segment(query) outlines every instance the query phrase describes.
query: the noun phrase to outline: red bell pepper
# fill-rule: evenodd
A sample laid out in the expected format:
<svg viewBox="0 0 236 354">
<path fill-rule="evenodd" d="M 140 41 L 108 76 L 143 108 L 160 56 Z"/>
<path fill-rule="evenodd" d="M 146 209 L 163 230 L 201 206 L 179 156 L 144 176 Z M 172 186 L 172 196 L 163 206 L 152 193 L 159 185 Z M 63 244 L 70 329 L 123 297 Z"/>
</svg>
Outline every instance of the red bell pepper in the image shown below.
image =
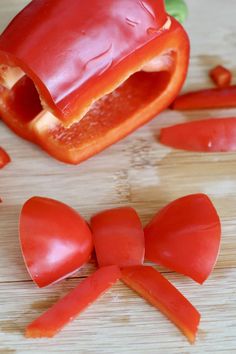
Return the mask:
<svg viewBox="0 0 236 354">
<path fill-rule="evenodd" d="M 144 247 L 144 234 L 141 222 L 138 215 L 134 209 L 130 207 L 123 207 L 104 211 L 94 216 L 91 220 L 91 225 L 96 254 L 99 266 L 116 265 L 123 267 L 134 265 L 138 265 L 143 263 L 145 250 Z"/>
<path fill-rule="evenodd" d="M 91 232 L 87 224 L 81 216 L 74 210 L 68 206 L 58 201 L 52 199 L 39 197 L 33 197 L 26 202 L 23 207 L 21 212 L 19 229 L 20 235 L 20 240 L 23 256 L 28 270 L 31 277 L 39 287 L 43 287 L 53 283 L 66 277 L 80 268 L 85 263 L 89 260 L 93 247 Z"/>
<path fill-rule="evenodd" d="M 213 269 L 217 259 L 219 251 L 221 235 L 221 226 L 219 217 L 210 199 L 205 194 L 194 194 L 183 197 L 172 202 L 158 212 L 150 223 L 144 228 L 146 258 L 149 260 L 190 277 L 198 283 L 203 283 L 209 276 Z"/>
<path fill-rule="evenodd" d="M 8 154 L 1 146 L 0 149 L 0 169 L 1 169 L 7 165 L 7 164 L 11 162 L 10 156 Z"/>
<path fill-rule="evenodd" d="M 211 152 L 219 152 L 236 151 L 236 118 L 214 118 L 209 119 L 184 123 L 161 129 L 160 142 L 165 145 L 170 146 L 174 148 L 188 150 L 188 151 Z"/>
<path fill-rule="evenodd" d="M 73 290 L 71 292 L 61 299 L 52 307 L 34 321 L 27 327 L 25 335 L 29 338 L 40 338 L 45 337 L 49 338 L 54 336 L 66 325 L 77 317 L 80 313 L 94 302 L 100 296 L 119 280 L 121 276 L 120 269 L 116 266 L 107 267 L 101 268 L 93 274 L 85 279 Z"/>
<path fill-rule="evenodd" d="M 177 110 L 193 110 L 208 109 L 225 108 L 229 108 L 236 107 L 236 85 L 225 88 L 218 88 L 206 89 L 187 93 L 180 96 L 175 100 L 171 106 L 172 109 Z"/>
<path fill-rule="evenodd" d="M 200 319 L 200 314 L 188 300 L 166 279 L 157 271 L 153 268 L 149 266 L 136 266 L 122 269 L 122 281 L 135 291 L 170 319 L 186 336 L 191 343 L 194 343 Z"/>
<path fill-rule="evenodd" d="M 4 121 L 18 134 L 42 147 L 55 158 L 70 163 L 77 163 L 97 153 L 125 136 L 148 121 L 171 103 L 178 93 L 185 79 L 189 60 L 189 43 L 186 33 L 176 20 L 166 14 L 163 0 L 93 0 L 89 1 L 67 0 L 33 0 L 10 24 L 0 37 L 0 74 L 2 84 L 0 92 L 0 113 Z M 28 103 L 20 98 L 29 97 Z"/>
<path fill-rule="evenodd" d="M 222 88 L 230 86 L 232 79 L 232 74 L 229 70 L 224 67 L 220 65 L 218 65 L 209 72 L 209 74 L 214 83 L 219 87 Z"/>
</svg>

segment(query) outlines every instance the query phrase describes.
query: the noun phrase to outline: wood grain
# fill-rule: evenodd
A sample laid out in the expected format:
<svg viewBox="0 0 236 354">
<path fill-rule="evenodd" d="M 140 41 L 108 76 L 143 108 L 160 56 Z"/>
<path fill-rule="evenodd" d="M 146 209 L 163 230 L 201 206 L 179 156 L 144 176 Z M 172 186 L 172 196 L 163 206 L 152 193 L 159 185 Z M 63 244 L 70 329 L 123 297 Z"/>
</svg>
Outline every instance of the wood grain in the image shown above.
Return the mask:
<svg viewBox="0 0 236 354">
<path fill-rule="evenodd" d="M 203 111 L 184 113 L 168 111 L 164 112 L 156 119 L 126 139 L 79 166 L 68 166 L 54 161 L 36 147 L 16 137 L 4 125 L 0 123 L 0 144 L 7 149 L 13 160 L 12 164 L 0 172 L 0 195 L 4 201 L 0 208 L 0 353 L 41 353 L 45 351 L 52 353 L 112 354 L 197 353 L 236 353 L 236 216 L 236 153 L 212 154 L 190 153 L 168 149 L 158 144 L 157 137 L 160 128 L 178 122 L 210 117 L 236 116 L 236 108 L 231 110 Z M 193 303 L 200 310 L 202 317 L 198 339 L 195 345 L 191 346 L 172 324 L 135 294 L 120 283 L 70 325 L 56 339 L 32 341 L 25 339 L 22 335 L 25 325 L 46 309 L 57 299 L 71 289 L 83 277 L 91 273 L 96 265 L 92 263 L 81 270 L 74 279 L 70 279 L 47 289 L 38 290 L 30 280 L 25 268 L 19 248 L 17 228 L 18 217 L 22 203 L 33 195 L 42 195 L 58 199 L 72 205 L 88 219 L 93 213 L 104 208 L 126 205 L 133 205 L 141 215 L 143 223 L 147 222 L 154 212 L 173 199 L 187 194 L 201 192 L 209 194 L 216 206 L 222 220 L 223 230 L 221 253 L 213 274 L 204 286 L 199 286 L 188 279 L 159 268 Z M 224 3 L 220 0 L 188 0 L 190 15 L 186 26 L 191 38 L 192 48 L 191 64 L 188 78 L 184 90 L 199 88 L 212 85 L 207 75 L 209 69 L 216 64 L 222 63 L 232 69 L 236 78 L 236 24 L 235 20 L 236 4 L 235 0 L 228 0 Z M 0 15 L 0 26 L 2 30 L 11 17 L 29 1 L 22 0 L 1 0 Z"/>
</svg>

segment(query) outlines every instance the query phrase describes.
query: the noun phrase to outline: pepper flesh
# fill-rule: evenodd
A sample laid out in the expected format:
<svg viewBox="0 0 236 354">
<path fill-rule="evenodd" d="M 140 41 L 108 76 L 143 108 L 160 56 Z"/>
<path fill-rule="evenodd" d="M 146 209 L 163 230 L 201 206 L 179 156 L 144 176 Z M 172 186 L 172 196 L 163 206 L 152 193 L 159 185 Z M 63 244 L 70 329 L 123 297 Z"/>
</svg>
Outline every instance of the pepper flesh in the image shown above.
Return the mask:
<svg viewBox="0 0 236 354">
<path fill-rule="evenodd" d="M 29 338 L 49 338 L 54 336 L 66 325 L 71 321 L 75 319 L 78 315 L 95 301 L 114 284 L 118 281 L 121 276 L 120 269 L 116 266 L 110 266 L 101 268 L 85 279 L 74 289 L 38 318 L 29 325 L 27 326 L 25 336 Z"/>
<path fill-rule="evenodd" d="M 175 200 L 159 211 L 144 229 L 145 237 L 145 254 L 147 259 L 170 269 L 188 276 L 197 282 L 201 284 L 208 278 L 216 263 L 219 251 L 221 236 L 221 226 L 219 217 L 210 199 L 204 194 L 193 194 Z"/>
<path fill-rule="evenodd" d="M 123 267 L 134 265 L 138 265 L 143 263 L 145 250 L 144 245 L 144 234 L 141 222 L 138 215 L 134 209 L 130 207 L 124 207 L 104 211 L 93 216 L 91 220 L 91 226 L 95 248 L 97 258 L 99 266 L 116 265 Z"/>
<path fill-rule="evenodd" d="M 220 65 L 217 66 L 211 70 L 209 74 L 214 83 L 219 87 L 222 88 L 230 86 L 232 79 L 232 74 L 229 70 L 224 67 Z"/>
<path fill-rule="evenodd" d="M 121 269 L 122 275 L 122 279 L 127 285 L 164 314 L 181 330 L 191 343 L 194 343 L 200 319 L 200 314 L 188 300 L 166 279 L 157 271 L 153 268 L 149 266 L 135 266 Z"/>
<path fill-rule="evenodd" d="M 20 240 L 23 256 L 29 273 L 34 282 L 40 287 L 44 287 L 62 279 L 75 272 L 88 261 L 91 255 L 93 247 L 91 232 L 86 222 L 76 211 L 65 204 L 53 199 L 38 197 L 33 197 L 24 204 L 21 213 L 19 227 Z"/>
<path fill-rule="evenodd" d="M 236 118 L 212 118 L 203 120 L 184 123 L 164 128 L 161 131 L 159 140 L 163 144 L 177 149 L 181 149 L 189 151 L 206 152 L 223 152 L 236 151 Z"/>
<path fill-rule="evenodd" d="M 31 99 L 37 109 L 26 123 L 24 116 L 24 104 L 16 109 L 13 100 L 9 106 L 9 97 L 14 86 L 10 88 L 3 82 L 1 89 L 0 112 L 4 121 L 16 132 L 25 138 L 38 144 L 57 159 L 70 163 L 78 163 L 104 149 L 145 123 L 168 106 L 178 93 L 185 79 L 189 60 L 189 44 L 187 36 L 180 24 L 165 13 L 163 1 L 140 0 L 94 0 L 90 3 L 74 0 L 60 0 L 54 1 L 44 0 L 39 2 L 34 0 L 14 19 L 0 38 L 0 63 L 12 67 L 19 66 L 38 89 L 32 89 Z M 42 111 L 38 114 L 39 91 Z M 60 20 L 63 12 L 63 28 Z M 30 85 L 24 78 L 27 89 Z M 31 43 L 38 43 L 33 48 Z M 91 16 L 91 5 L 94 11 Z"/>
<path fill-rule="evenodd" d="M 1 169 L 7 165 L 7 164 L 11 162 L 10 156 L 8 154 L 1 146 L 0 149 L 0 169 Z"/>
<path fill-rule="evenodd" d="M 236 107 L 236 85 L 225 88 L 220 88 L 206 89 L 187 93 L 180 96 L 175 100 L 171 106 L 172 109 L 177 110 L 193 110 L 208 109 L 225 108 L 229 108 Z"/>
</svg>

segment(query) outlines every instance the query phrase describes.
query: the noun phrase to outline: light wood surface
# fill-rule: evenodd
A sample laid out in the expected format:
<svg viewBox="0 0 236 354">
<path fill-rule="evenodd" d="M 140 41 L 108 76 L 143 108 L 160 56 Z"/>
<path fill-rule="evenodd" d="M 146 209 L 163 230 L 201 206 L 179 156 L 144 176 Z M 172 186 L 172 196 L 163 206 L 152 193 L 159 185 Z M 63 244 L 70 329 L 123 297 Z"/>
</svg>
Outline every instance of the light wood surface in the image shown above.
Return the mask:
<svg viewBox="0 0 236 354">
<path fill-rule="evenodd" d="M 37 353 L 130 354 L 236 353 L 236 153 L 212 154 L 190 153 L 172 150 L 158 144 L 156 137 L 160 128 L 177 122 L 208 117 L 236 116 L 236 110 L 225 110 L 185 113 L 166 111 L 149 124 L 121 142 L 79 166 L 69 166 L 56 162 L 36 147 L 16 137 L 4 125 L 0 123 L 0 144 L 6 148 L 13 160 L 9 166 L 0 172 L 0 195 L 4 201 L 0 208 L 0 353 Z M 57 299 L 75 286 L 80 279 L 91 273 L 95 266 L 91 264 L 83 269 L 73 278 L 46 289 L 38 290 L 31 281 L 24 266 L 19 246 L 17 229 L 18 217 L 22 203 L 28 198 L 34 195 L 48 196 L 68 203 L 88 218 L 95 212 L 106 208 L 124 205 L 132 205 L 140 214 L 144 223 L 148 221 L 155 211 L 177 197 L 196 192 L 206 192 L 213 200 L 222 220 L 223 230 L 222 245 L 219 259 L 213 274 L 202 287 L 184 277 L 159 268 L 190 300 L 198 308 L 202 315 L 199 333 L 195 346 L 191 346 L 179 332 L 163 315 L 156 311 L 120 282 L 54 339 L 33 341 L 24 338 L 23 332 L 26 325 L 45 310 Z M 185 86 L 186 90 L 204 87 L 212 85 L 207 75 L 209 69 L 216 64 L 221 63 L 232 69 L 236 78 L 236 24 L 235 20 L 236 6 L 235 0 L 188 0 L 190 14 L 186 27 L 191 37 L 192 49 L 191 64 L 188 79 Z M 28 2 L 23 0 L 1 0 L 0 13 L 0 26 L 2 30 L 12 16 Z"/>
</svg>

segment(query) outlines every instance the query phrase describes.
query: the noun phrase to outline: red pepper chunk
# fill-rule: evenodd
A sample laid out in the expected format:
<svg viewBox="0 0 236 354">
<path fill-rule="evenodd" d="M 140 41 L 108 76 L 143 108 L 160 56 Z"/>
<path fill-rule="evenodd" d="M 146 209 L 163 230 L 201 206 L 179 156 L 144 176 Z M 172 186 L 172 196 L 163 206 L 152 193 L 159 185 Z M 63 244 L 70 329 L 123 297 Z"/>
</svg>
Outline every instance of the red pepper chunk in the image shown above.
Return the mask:
<svg viewBox="0 0 236 354">
<path fill-rule="evenodd" d="M 181 149 L 189 151 L 206 152 L 223 152 L 236 151 L 236 118 L 211 118 L 206 120 L 194 121 L 180 124 L 161 129 L 160 142 L 163 144 L 177 149 Z"/>
<path fill-rule="evenodd" d="M 226 88 L 220 88 L 206 89 L 187 93 L 180 96 L 175 100 L 171 106 L 172 109 L 177 110 L 195 110 L 208 109 L 225 108 L 229 108 L 236 107 L 236 86 L 231 86 Z"/>
<path fill-rule="evenodd" d="M 21 213 L 19 226 L 20 240 L 23 256 L 30 275 L 34 282 L 40 287 L 44 287 L 67 277 L 76 271 L 89 260 L 93 247 L 91 232 L 86 222 L 76 211 L 65 204 L 52 199 L 40 197 L 33 197 L 26 202 L 23 207 Z"/>
<path fill-rule="evenodd" d="M 54 336 L 66 325 L 77 317 L 78 315 L 95 301 L 114 284 L 120 279 L 121 275 L 119 268 L 115 266 L 101 268 L 81 282 L 77 287 L 64 297 L 61 299 L 52 307 L 29 325 L 26 329 L 25 337 L 32 338 L 49 338 Z"/>
<path fill-rule="evenodd" d="M 138 215 L 134 209 L 130 207 L 124 207 L 104 211 L 92 217 L 91 221 L 91 225 L 96 254 L 99 266 L 117 265 L 123 267 L 134 265 L 138 265 L 143 263 L 145 250 L 144 247 L 144 234 L 141 222 Z"/>
<path fill-rule="evenodd" d="M 135 267 L 122 268 L 122 281 L 160 311 L 165 315 L 181 330 L 191 343 L 194 343 L 200 319 L 200 314 L 186 298 L 166 279 L 157 271 L 153 268 L 149 266 L 135 266 Z"/>
<path fill-rule="evenodd" d="M 147 122 L 171 103 L 181 89 L 186 76 L 189 58 L 189 44 L 188 37 L 179 23 L 166 14 L 163 0 L 92 0 L 88 2 L 75 0 L 33 0 L 9 25 L 0 37 L 0 113 L 5 123 L 19 135 L 39 145 L 50 154 L 61 161 L 76 164 L 99 152 L 127 135 Z M 22 98 L 29 97 L 28 105 Z"/>
<path fill-rule="evenodd" d="M 224 67 L 220 65 L 217 66 L 211 70 L 209 74 L 214 83 L 219 87 L 222 88 L 230 86 L 232 79 L 232 74 L 229 70 Z"/>
<path fill-rule="evenodd" d="M 10 156 L 8 154 L 1 146 L 0 149 L 0 169 L 1 169 L 7 165 L 7 164 L 11 162 Z"/>
<path fill-rule="evenodd" d="M 188 276 L 197 282 L 201 284 L 208 278 L 216 263 L 219 251 L 221 236 L 221 226 L 219 217 L 210 199 L 205 194 L 193 194 L 178 199 L 172 202 L 158 212 L 144 230 L 145 236 L 145 254 L 147 259 L 170 269 Z"/>
</svg>

